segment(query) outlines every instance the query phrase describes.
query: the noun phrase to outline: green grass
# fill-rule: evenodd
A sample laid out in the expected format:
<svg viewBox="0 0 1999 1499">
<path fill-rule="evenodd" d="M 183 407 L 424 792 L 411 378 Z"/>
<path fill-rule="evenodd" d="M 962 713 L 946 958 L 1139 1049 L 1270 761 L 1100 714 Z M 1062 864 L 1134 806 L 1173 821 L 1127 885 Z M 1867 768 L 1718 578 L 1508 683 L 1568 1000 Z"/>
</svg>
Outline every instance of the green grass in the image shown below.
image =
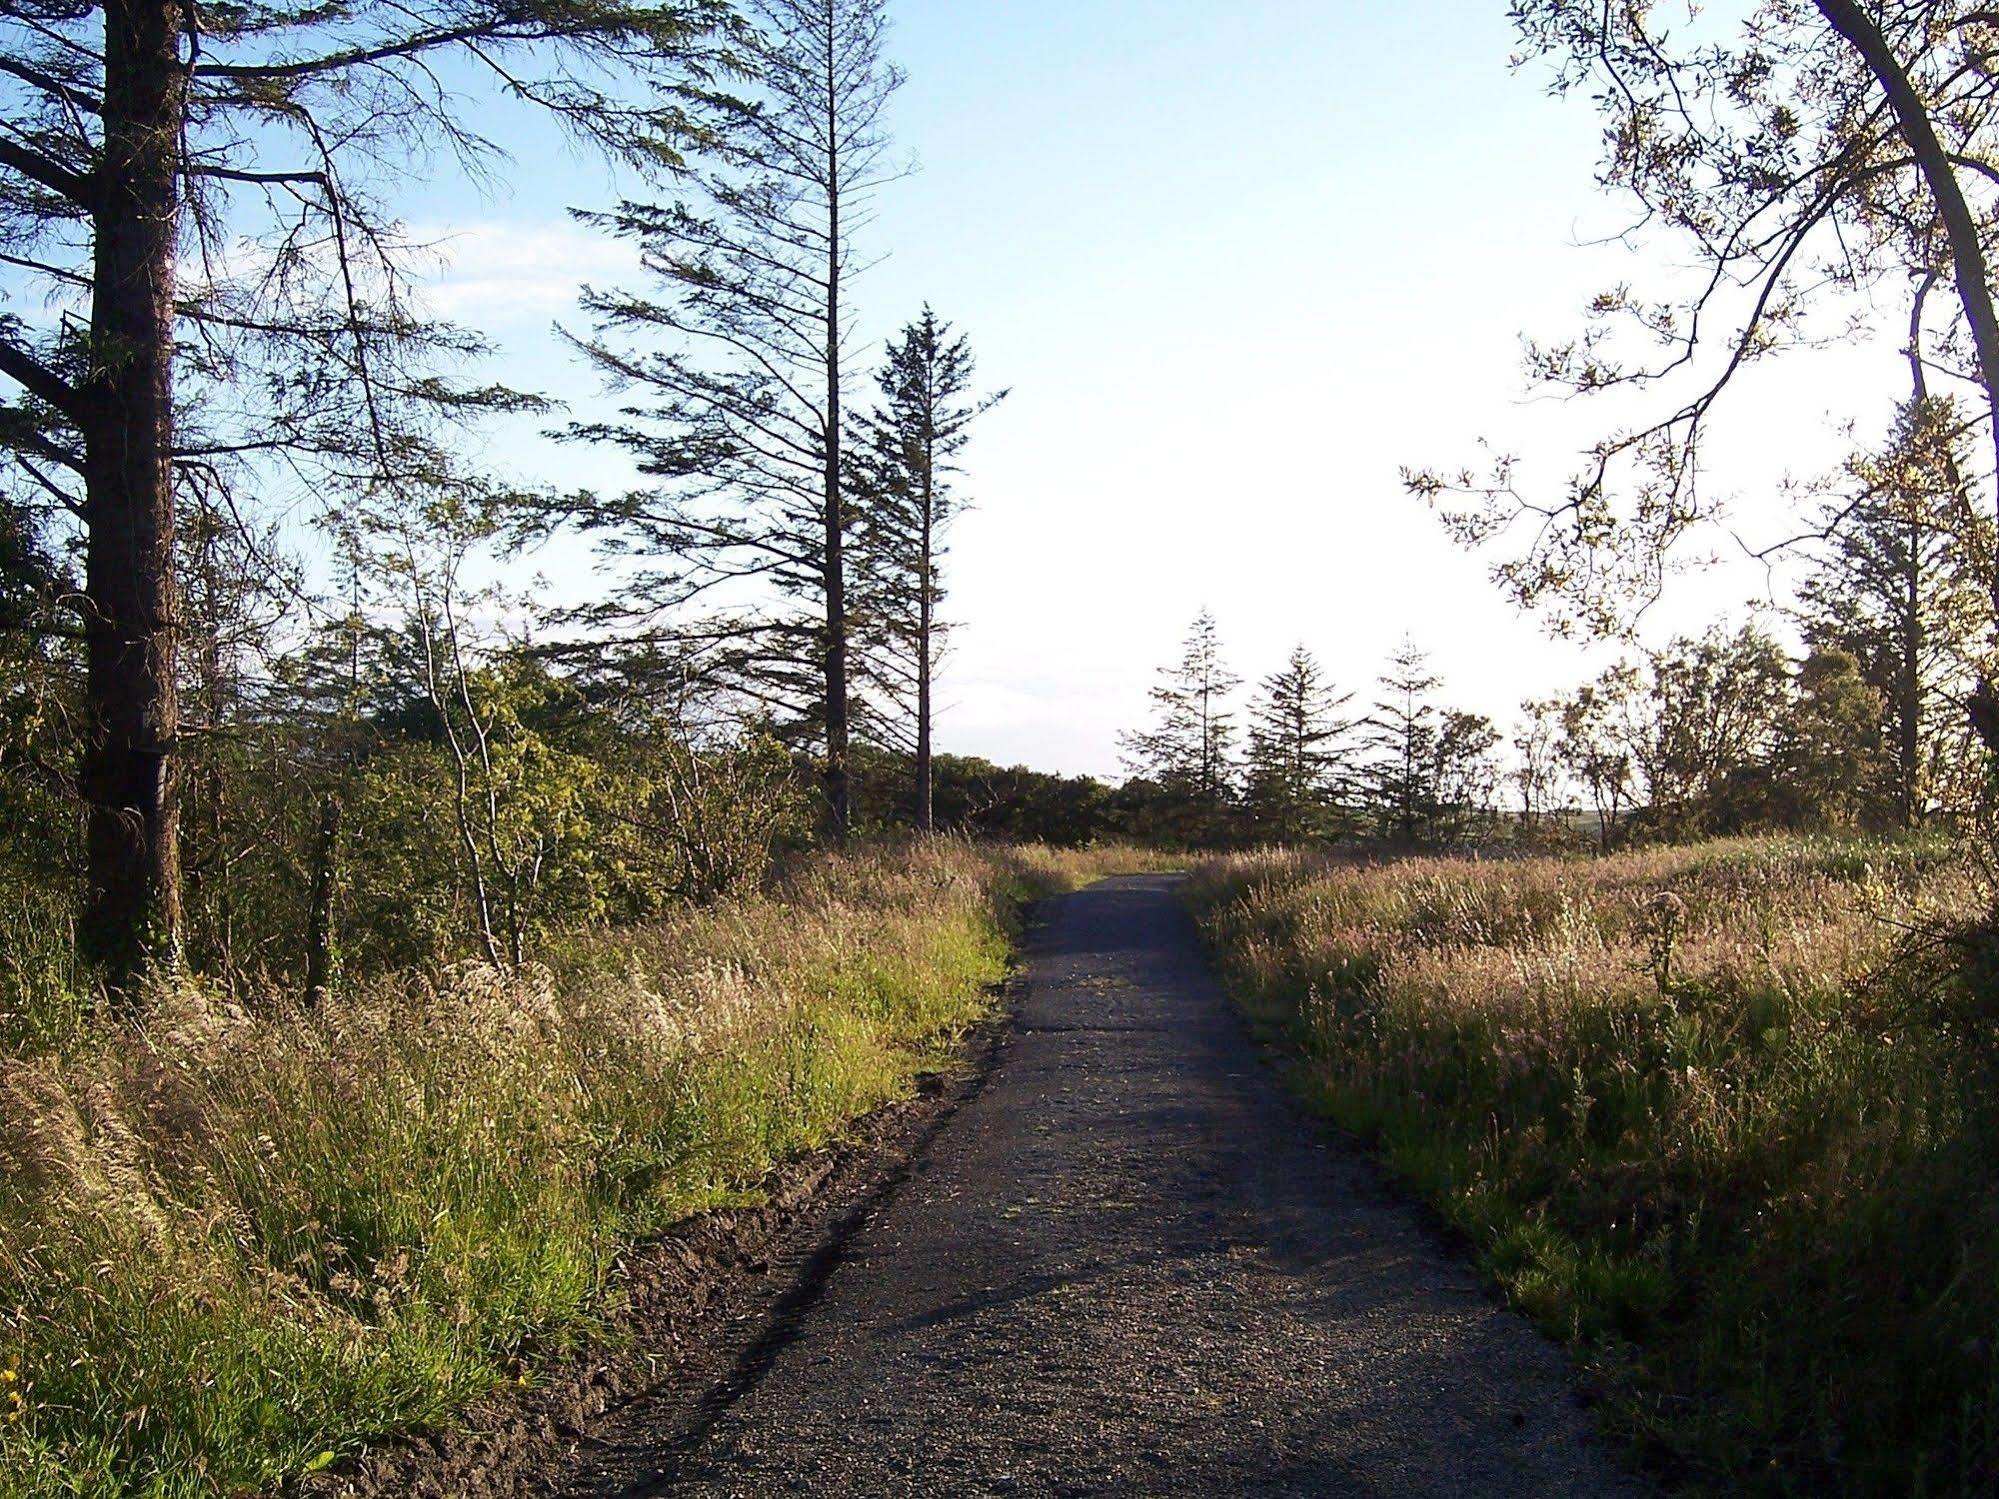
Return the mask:
<svg viewBox="0 0 1999 1499">
<path fill-rule="evenodd" d="M 86 989 L 76 957 L 72 912 L 75 892 L 60 882 L 0 862 L 0 950 L 0 1055 L 47 1052 L 78 1033 L 87 1019 Z"/>
<path fill-rule="evenodd" d="M 89 1022 L 54 1050 L 17 1047 L 0 1068 L 0 1496 L 167 1499 L 270 1488 L 386 1434 L 429 1425 L 597 1330 L 615 1313 L 619 1251 L 702 1208 L 740 1198 L 779 1161 L 819 1145 L 947 1059 L 958 1033 L 985 1012 L 1010 952 L 1016 901 L 1120 863 L 937 844 L 814 865 L 772 896 L 729 902 L 644 928 L 577 934 L 537 969 L 506 978 L 472 966 L 428 981 L 404 975 L 357 986 L 318 1012 L 245 1013 L 193 983 L 160 995 L 143 1032 Z"/>
<path fill-rule="evenodd" d="M 1513 1302 L 1584 1355 L 1612 1427 L 1679 1481 L 1721 1493 L 1990 1493 L 1999 1468 L 1999 1133 L 1988 994 L 1894 957 L 1905 932 L 1965 920 L 1983 909 L 1984 892 L 1948 852 L 1933 846 L 1740 841 L 1602 860 L 1418 861 L 1363 869 L 1279 854 L 1218 861 L 1196 874 L 1189 894 L 1241 1002 L 1296 1059 L 1300 1088 L 1335 1121 L 1361 1135 L 1460 1232 Z"/>
</svg>

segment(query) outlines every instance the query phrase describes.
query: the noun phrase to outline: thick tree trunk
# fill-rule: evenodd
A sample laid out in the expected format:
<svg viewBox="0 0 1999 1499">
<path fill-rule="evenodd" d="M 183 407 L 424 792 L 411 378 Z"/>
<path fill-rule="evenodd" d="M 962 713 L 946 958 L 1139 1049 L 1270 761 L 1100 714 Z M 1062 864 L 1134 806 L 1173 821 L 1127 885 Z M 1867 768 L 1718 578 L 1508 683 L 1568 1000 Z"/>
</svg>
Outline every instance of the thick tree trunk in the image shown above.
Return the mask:
<svg viewBox="0 0 1999 1499">
<path fill-rule="evenodd" d="M 102 167 L 96 185 L 90 367 L 78 392 L 85 451 L 87 689 L 90 712 L 81 786 L 87 805 L 88 899 L 81 936 L 85 955 L 127 1002 L 145 970 L 178 959 L 181 911 L 174 780 L 178 711 L 175 680 L 177 612 L 171 472 L 173 319 L 179 206 L 178 145 L 186 98 L 186 75 L 178 54 L 181 12 L 174 0 L 110 0 L 106 7 Z"/>
<path fill-rule="evenodd" d="M 330 792 L 323 798 L 314 848 L 308 921 L 308 960 L 305 987 L 306 1003 L 315 1007 L 322 1005 L 333 989 L 337 963 L 335 896 L 338 882 L 338 846 L 342 807 L 338 796 Z"/>
<path fill-rule="evenodd" d="M 826 25 L 825 66 L 828 153 L 827 162 L 828 245 L 826 285 L 826 466 L 824 483 L 825 533 L 824 582 L 826 630 L 825 651 L 825 719 L 827 756 L 824 779 L 833 837 L 843 843 L 850 832 L 848 653 L 844 565 L 844 512 L 842 488 L 841 337 L 842 274 L 839 82 L 836 45 L 837 22 L 829 6 Z"/>
</svg>

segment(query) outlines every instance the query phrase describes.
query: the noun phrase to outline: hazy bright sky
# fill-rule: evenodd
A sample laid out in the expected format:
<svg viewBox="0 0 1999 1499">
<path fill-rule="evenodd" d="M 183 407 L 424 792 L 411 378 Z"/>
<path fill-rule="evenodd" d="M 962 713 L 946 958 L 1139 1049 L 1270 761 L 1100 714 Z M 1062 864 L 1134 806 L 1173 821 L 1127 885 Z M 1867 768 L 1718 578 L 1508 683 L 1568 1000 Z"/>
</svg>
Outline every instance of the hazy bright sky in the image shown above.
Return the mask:
<svg viewBox="0 0 1999 1499">
<path fill-rule="evenodd" d="M 1518 336 L 1569 332 L 1589 291 L 1644 270 L 1623 251 L 1576 247 L 1624 223 L 1591 179 L 1600 128 L 1586 101 L 1551 101 L 1540 70 L 1511 71 L 1504 1 L 1132 0 L 900 0 L 892 54 L 910 72 L 891 124 L 923 170 L 884 194 L 871 244 L 889 257 L 860 286 L 864 323 L 883 337 L 927 300 L 973 337 L 984 382 L 1013 388 L 967 455 L 977 505 L 953 536 L 949 613 L 962 623 L 946 673 L 939 747 L 1066 771 L 1117 772 L 1116 733 L 1144 719 L 1147 688 L 1201 606 L 1214 611 L 1235 668 L 1253 680 L 1302 639 L 1342 684 L 1365 691 L 1404 632 L 1431 651 L 1452 702 L 1509 723 L 1521 699 L 1570 686 L 1600 660 L 1517 614 L 1398 481 L 1399 466 L 1472 460 L 1480 436 L 1525 454 L 1554 483 L 1588 427 L 1573 409 L 1524 404 Z M 498 128 L 518 158 L 497 195 L 445 183 L 403 207 L 414 227 L 453 236 L 438 305 L 500 340 L 502 376 L 590 407 L 597 387 L 549 335 L 583 279 L 615 284 L 621 259 L 563 212 L 607 200 L 610 179 L 548 136 L 506 118 Z M 1898 381 L 1892 350 L 1821 358 L 1747 385 L 1718 452 L 1748 529 L 1771 535 L 1770 493 L 1785 472 L 1813 473 L 1837 459 L 1839 418 L 1884 426 Z M 1651 630 L 1698 629 L 1766 590 L 1764 570 L 1738 562 L 1679 583 Z M 495 455 L 531 479 L 616 481 L 618 465 L 509 435 Z M 538 560 L 563 593 L 589 589 L 588 558 L 571 548 Z"/>
</svg>

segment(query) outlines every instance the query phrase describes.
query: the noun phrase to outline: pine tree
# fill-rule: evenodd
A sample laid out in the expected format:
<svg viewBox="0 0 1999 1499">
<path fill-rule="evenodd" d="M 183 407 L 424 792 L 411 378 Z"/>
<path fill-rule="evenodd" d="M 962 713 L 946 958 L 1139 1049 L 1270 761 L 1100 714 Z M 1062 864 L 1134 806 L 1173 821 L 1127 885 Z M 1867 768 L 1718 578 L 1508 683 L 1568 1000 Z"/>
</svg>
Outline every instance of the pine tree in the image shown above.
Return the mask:
<svg viewBox="0 0 1999 1499">
<path fill-rule="evenodd" d="M 866 266 L 856 247 L 877 190 L 902 171 L 890 158 L 883 113 L 902 75 L 884 60 L 885 0 L 745 0 L 740 62 L 749 72 L 749 98 L 709 101 L 710 169 L 688 180 L 686 197 L 666 204 L 633 202 L 579 218 L 637 246 L 656 282 L 652 296 L 587 289 L 582 302 L 595 319 L 595 336 L 574 341 L 613 385 L 635 393 L 616 421 L 572 425 L 571 437 L 626 447 L 652 484 L 618 496 L 573 495 L 561 510 L 632 565 L 621 593 L 581 617 L 656 658 L 663 652 L 676 679 L 696 670 L 782 715 L 791 736 L 821 746 L 827 817 L 836 839 L 848 832 L 854 614 L 847 551 L 857 520 L 844 448 L 853 284 Z"/>
<path fill-rule="evenodd" d="M 1904 811 L 1897 798 L 1882 798 L 1882 788 L 1896 783 L 1895 765 L 1882 731 L 1884 712 L 1880 693 L 1866 680 L 1855 657 L 1842 650 L 1816 649 L 1797 667 L 1794 696 L 1778 725 L 1770 769 L 1774 799 L 1791 825 L 1850 829 L 1882 826 L 1897 819 Z"/>
<path fill-rule="evenodd" d="M 1367 724 L 1367 744 L 1373 755 L 1366 779 L 1380 834 L 1403 848 L 1415 847 L 1424 842 L 1439 809 L 1435 770 L 1441 723 L 1434 697 L 1441 681 L 1429 668 L 1427 655 L 1405 637 L 1379 680 L 1379 696 Z"/>
<path fill-rule="evenodd" d="M 1435 699 L 1441 681 L 1429 667 L 1427 655 L 1405 637 L 1379 680 L 1379 697 L 1367 723 L 1364 750 L 1370 757 L 1363 772 L 1378 836 L 1403 849 L 1425 847 L 1465 839 L 1489 816 L 1500 778 L 1493 753 L 1501 736 L 1485 716 L 1443 708 Z"/>
<path fill-rule="evenodd" d="M 938 319 L 928 304 L 889 346 L 877 378 L 881 401 L 860 425 L 855 489 L 859 499 L 858 575 L 862 611 L 875 638 L 865 669 L 888 702 L 903 707 L 910 722 L 914 754 L 913 804 L 917 827 L 928 832 L 934 825 L 932 758 L 934 679 L 947 626 L 939 618 L 946 528 L 966 504 L 954 490 L 955 459 L 970 440 L 972 422 L 1006 396 L 1005 390 L 980 398 L 969 397 L 975 366 L 968 340 Z"/>
<path fill-rule="evenodd" d="M 1335 693 L 1314 655 L 1302 644 L 1295 647 L 1283 668 L 1263 679 L 1252 711 L 1247 776 L 1247 801 L 1259 831 L 1281 842 L 1293 843 L 1333 833 L 1343 782 L 1339 742 L 1353 725 L 1337 716 L 1353 695 Z"/>
<path fill-rule="evenodd" d="M 1966 760 L 1964 716 L 1957 706 L 1976 684 L 1988 612 L 1981 563 L 1990 566 L 1990 524 L 1974 510 L 1963 479 L 1970 461 L 1962 421 L 1949 401 L 1918 398 L 1903 407 L 1883 451 L 1857 459 L 1849 468 L 1859 493 L 1828 510 L 1819 557 L 1799 593 L 1807 640 L 1814 648 L 1848 653 L 1883 704 L 1882 733 L 1891 751 L 1896 821 L 1913 827 L 1947 797 L 1954 770 Z"/>
<path fill-rule="evenodd" d="M 1156 781 L 1169 795 L 1180 799 L 1199 812 L 1211 813 L 1225 807 L 1233 796 L 1234 778 L 1230 755 L 1236 729 L 1228 698 L 1241 683 L 1223 661 L 1216 622 L 1205 608 L 1198 614 L 1183 645 L 1179 663 L 1159 670 L 1159 683 L 1149 693 L 1154 707 L 1154 725 L 1149 730 L 1121 735 L 1127 765 L 1135 772 Z"/>
</svg>

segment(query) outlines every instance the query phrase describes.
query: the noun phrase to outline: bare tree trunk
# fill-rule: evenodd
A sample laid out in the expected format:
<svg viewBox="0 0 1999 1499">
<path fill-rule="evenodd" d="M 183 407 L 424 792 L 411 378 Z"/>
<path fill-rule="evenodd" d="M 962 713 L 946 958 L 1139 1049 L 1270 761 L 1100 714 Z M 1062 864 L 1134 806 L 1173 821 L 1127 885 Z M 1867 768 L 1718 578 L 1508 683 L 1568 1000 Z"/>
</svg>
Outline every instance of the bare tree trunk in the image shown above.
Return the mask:
<svg viewBox="0 0 1999 1499">
<path fill-rule="evenodd" d="M 921 519 L 917 669 L 916 819 L 918 828 L 926 834 L 934 830 L 934 809 L 932 739 L 932 675 L 934 506 L 935 502 L 934 461 L 926 438 Z"/>
<path fill-rule="evenodd" d="M 1909 561 L 1905 584 L 1902 654 L 1898 683 L 1897 748 L 1899 763 L 1899 795 L 1902 827 L 1915 828 L 1921 819 L 1921 746 L 1923 687 L 1921 663 L 1922 636 L 1922 548 L 1925 539 L 1921 526 L 1912 519 L 1908 529 Z"/>
<path fill-rule="evenodd" d="M 335 898 L 338 874 L 338 844 L 342 810 L 340 798 L 330 791 L 323 797 L 314 848 L 308 926 L 308 956 L 305 989 L 306 1003 L 316 1008 L 323 1004 L 332 991 L 335 978 L 336 956 Z"/>
<path fill-rule="evenodd" d="M 1923 707 L 1922 648 L 1923 527 L 1912 508 L 1907 531 L 1908 554 L 1903 605 L 1901 658 L 1898 680 L 1897 753 L 1899 761 L 1899 809 L 1903 828 L 1915 828 L 1921 819 L 1921 751 Z M 1912 300 L 1907 357 L 1910 365 L 1915 419 L 1924 419 L 1924 405 L 1930 397 L 1922 352 L 1923 321 L 1927 300 L 1941 272 L 1932 267 L 1922 280 Z M 1945 448 L 1952 484 L 1960 484 L 1962 478 L 1949 445 Z"/>
<path fill-rule="evenodd" d="M 94 269 L 89 370 L 78 392 L 85 451 L 87 689 L 90 713 L 81 784 L 88 809 L 87 854 L 88 899 L 80 937 L 85 954 L 128 1005 L 137 980 L 151 966 L 178 961 L 181 923 L 180 874 L 173 779 L 178 719 L 175 673 L 177 612 L 171 472 L 173 319 L 179 210 L 178 141 L 186 103 L 186 72 L 177 53 L 182 12 L 172 0 L 107 0 L 102 155 L 93 214 Z"/>
<path fill-rule="evenodd" d="M 829 3 L 826 14 L 825 67 L 828 154 L 827 323 L 825 362 L 827 388 L 826 429 L 824 590 L 826 615 L 825 668 L 826 765 L 824 779 L 834 839 L 844 843 L 850 830 L 848 674 L 841 455 L 841 320 L 840 125 L 836 9 Z"/>
</svg>

